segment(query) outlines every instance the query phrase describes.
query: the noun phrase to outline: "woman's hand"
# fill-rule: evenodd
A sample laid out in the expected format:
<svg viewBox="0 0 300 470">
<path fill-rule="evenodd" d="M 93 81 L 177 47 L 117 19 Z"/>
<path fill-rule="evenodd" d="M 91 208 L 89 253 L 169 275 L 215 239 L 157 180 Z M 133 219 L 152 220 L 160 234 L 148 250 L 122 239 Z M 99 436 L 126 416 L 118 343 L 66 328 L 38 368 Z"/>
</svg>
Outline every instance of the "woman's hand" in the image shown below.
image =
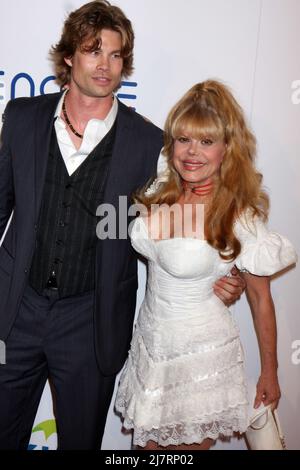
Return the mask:
<svg viewBox="0 0 300 470">
<path fill-rule="evenodd" d="M 233 267 L 231 271 L 231 277 L 226 276 L 216 281 L 213 287 L 215 295 L 217 295 L 223 302 L 226 306 L 230 305 L 240 298 L 241 294 L 244 292 L 246 285 L 244 279 L 240 276 L 237 268 Z"/>
<path fill-rule="evenodd" d="M 257 391 L 254 403 L 254 408 L 258 408 L 262 402 L 266 406 L 272 403 L 272 410 L 276 409 L 278 405 L 281 394 L 276 370 L 270 370 L 268 371 L 262 372 L 259 378 L 257 385 Z"/>
</svg>

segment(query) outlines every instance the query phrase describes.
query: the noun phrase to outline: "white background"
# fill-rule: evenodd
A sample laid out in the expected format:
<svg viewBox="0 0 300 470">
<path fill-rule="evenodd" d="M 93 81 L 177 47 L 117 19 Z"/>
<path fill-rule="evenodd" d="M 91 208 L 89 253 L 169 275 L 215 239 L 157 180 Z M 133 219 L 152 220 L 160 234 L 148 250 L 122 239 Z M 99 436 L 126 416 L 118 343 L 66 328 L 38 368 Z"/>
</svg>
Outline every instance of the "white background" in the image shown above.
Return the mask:
<svg viewBox="0 0 300 470">
<path fill-rule="evenodd" d="M 300 0 L 180 0 L 115 0 L 132 21 L 136 33 L 135 72 L 131 79 L 138 83 L 138 88 L 130 90 L 138 95 L 134 107 L 161 127 L 169 109 L 191 85 L 209 78 L 220 78 L 231 87 L 246 113 L 258 140 L 258 166 L 264 175 L 264 183 L 271 196 L 270 226 L 290 238 L 300 254 L 299 218 L 300 210 L 300 92 L 292 89 L 293 82 L 300 79 Z M 0 115 L 11 94 L 11 81 L 16 74 L 23 72 L 32 76 L 38 95 L 40 82 L 52 72 L 47 53 L 51 45 L 58 41 L 66 14 L 85 3 L 79 0 L 0 0 L 0 71 L 5 72 L 0 78 L 0 96 Z M 279 371 L 282 393 L 279 411 L 289 449 L 300 449 L 300 356 L 292 347 L 293 342 L 300 339 L 300 321 L 298 301 L 299 271 L 298 267 L 273 280 L 272 289 L 278 318 Z M 259 359 L 251 315 L 244 296 L 235 307 L 235 315 L 239 323 L 246 356 L 249 379 L 254 385 L 259 372 Z M 109 415 L 102 449 L 129 449 L 131 437 L 122 435 L 120 422 L 111 409 Z M 51 403 L 47 389 L 35 423 L 51 418 Z M 43 434 L 38 432 L 33 435 L 31 443 L 55 448 L 55 435 L 44 441 Z M 214 449 L 245 449 L 244 440 L 232 439 L 230 443 L 217 443 Z M 17 86 L 17 96 L 29 96 L 29 87 L 25 80 L 20 80 Z M 144 296 L 145 268 L 140 266 L 139 304 Z M 47 92 L 57 91 L 57 87 L 51 81 L 46 88 Z"/>
</svg>

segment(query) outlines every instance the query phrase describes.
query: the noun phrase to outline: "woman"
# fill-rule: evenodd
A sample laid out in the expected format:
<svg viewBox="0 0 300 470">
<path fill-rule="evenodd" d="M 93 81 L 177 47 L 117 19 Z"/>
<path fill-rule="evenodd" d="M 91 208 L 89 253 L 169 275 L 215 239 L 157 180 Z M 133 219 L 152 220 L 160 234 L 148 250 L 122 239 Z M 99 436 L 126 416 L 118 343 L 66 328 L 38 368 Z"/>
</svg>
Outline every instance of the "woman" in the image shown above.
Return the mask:
<svg viewBox="0 0 300 470">
<path fill-rule="evenodd" d="M 133 247 L 149 261 L 147 292 L 138 319 L 128 360 L 122 375 L 116 401 L 116 409 L 123 415 L 125 428 L 134 428 L 134 444 L 147 449 L 208 449 L 219 435 L 230 436 L 235 432 L 243 433 L 249 425 L 247 393 L 242 351 L 238 329 L 230 312 L 213 292 L 213 283 L 219 277 L 228 274 L 234 264 L 242 271 L 245 278 L 261 355 L 261 372 L 257 385 L 255 406 L 271 404 L 273 408 L 277 407 L 280 396 L 277 372 L 275 312 L 271 295 L 269 276 L 295 262 L 298 257 L 288 239 L 266 229 L 268 199 L 261 187 L 261 176 L 254 167 L 255 138 L 247 127 L 242 110 L 228 89 L 217 81 L 207 81 L 194 86 L 172 109 L 166 122 L 164 154 L 168 164 L 166 171 L 147 189 L 137 195 L 136 200 L 147 208 L 145 214 L 135 220 L 131 233 Z"/>
</svg>

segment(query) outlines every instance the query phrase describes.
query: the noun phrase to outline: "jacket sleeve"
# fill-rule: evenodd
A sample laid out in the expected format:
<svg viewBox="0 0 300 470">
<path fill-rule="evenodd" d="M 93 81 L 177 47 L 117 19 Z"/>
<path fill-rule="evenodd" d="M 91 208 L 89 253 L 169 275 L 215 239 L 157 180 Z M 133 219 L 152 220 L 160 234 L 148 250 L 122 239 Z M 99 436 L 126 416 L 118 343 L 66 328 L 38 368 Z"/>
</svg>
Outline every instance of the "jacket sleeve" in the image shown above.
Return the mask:
<svg viewBox="0 0 300 470">
<path fill-rule="evenodd" d="M 2 237 L 9 219 L 14 208 L 15 197 L 14 192 L 13 174 L 12 165 L 12 158 L 9 139 L 9 123 L 10 115 L 11 101 L 7 106 L 4 113 L 4 119 L 0 141 L 0 241 Z"/>
</svg>

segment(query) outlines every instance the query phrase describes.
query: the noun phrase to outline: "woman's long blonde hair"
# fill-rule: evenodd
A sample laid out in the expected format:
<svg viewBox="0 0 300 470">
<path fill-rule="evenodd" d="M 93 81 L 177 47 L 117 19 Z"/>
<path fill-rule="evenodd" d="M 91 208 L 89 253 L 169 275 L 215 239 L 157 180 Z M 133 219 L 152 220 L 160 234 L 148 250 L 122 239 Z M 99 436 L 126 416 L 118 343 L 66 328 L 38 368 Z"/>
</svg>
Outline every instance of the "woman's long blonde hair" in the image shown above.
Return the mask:
<svg viewBox="0 0 300 470">
<path fill-rule="evenodd" d="M 135 201 L 144 204 L 149 210 L 152 204 L 166 204 L 171 205 L 177 202 L 183 191 L 180 177 L 174 168 L 172 160 L 175 139 L 185 133 L 196 139 L 210 138 L 214 141 L 222 139 L 226 146 L 226 151 L 221 165 L 219 178 L 215 186 L 213 196 L 207 214 L 205 224 L 205 232 L 208 243 L 219 251 L 221 258 L 225 260 L 236 259 L 241 249 L 240 241 L 235 236 L 233 228 L 235 220 L 247 209 L 251 210 L 252 214 L 266 219 L 269 205 L 268 197 L 261 187 L 262 176 L 256 169 L 254 163 L 256 152 L 256 139 L 247 126 L 243 111 L 227 87 L 218 81 L 208 80 L 192 87 L 173 108 L 168 115 L 165 126 L 164 146 L 163 153 L 167 158 L 169 173 L 168 181 L 161 184 L 156 192 L 150 196 L 145 196 L 145 187 L 135 195 Z"/>
</svg>

